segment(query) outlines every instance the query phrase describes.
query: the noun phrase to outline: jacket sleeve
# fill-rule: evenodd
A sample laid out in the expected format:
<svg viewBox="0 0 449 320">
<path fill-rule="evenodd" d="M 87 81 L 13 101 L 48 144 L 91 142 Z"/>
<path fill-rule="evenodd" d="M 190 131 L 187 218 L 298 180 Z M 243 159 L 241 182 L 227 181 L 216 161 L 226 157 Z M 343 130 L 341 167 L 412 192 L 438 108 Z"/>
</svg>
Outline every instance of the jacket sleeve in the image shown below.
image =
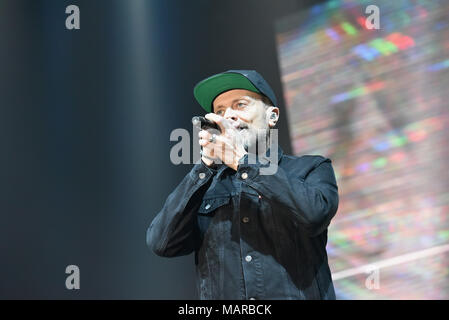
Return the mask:
<svg viewBox="0 0 449 320">
<path fill-rule="evenodd" d="M 147 230 L 146 237 L 146 242 L 150 249 L 157 255 L 167 257 L 172 257 L 186 255 L 194 251 L 195 247 L 195 239 L 196 211 L 200 204 L 207 183 L 215 172 L 202 163 L 196 164 L 175 189 L 168 197 L 162 209 L 155 217 Z"/>
<path fill-rule="evenodd" d="M 309 236 L 316 236 L 323 232 L 328 226 L 331 220 L 337 211 L 339 202 L 338 189 L 333 169 L 329 158 L 318 156 L 311 170 L 304 179 L 296 176 L 279 166 L 274 174 L 263 175 L 258 173 L 261 167 L 260 161 L 255 164 L 241 163 L 238 168 L 238 176 L 249 186 L 253 188 L 261 195 L 269 200 L 272 204 L 273 210 L 277 213 L 284 213 L 291 219 L 302 226 Z"/>
</svg>

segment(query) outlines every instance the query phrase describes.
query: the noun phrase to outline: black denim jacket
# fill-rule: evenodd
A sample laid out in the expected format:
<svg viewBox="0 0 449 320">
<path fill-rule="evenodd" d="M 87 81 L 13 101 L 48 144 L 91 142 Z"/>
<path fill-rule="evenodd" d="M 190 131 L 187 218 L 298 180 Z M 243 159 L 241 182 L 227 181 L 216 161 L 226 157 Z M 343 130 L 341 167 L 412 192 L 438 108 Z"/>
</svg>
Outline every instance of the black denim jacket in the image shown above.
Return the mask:
<svg viewBox="0 0 449 320">
<path fill-rule="evenodd" d="M 241 163 L 236 171 L 223 165 L 214 170 L 201 163 L 195 165 L 167 199 L 164 206 L 148 228 L 146 240 L 149 247 L 159 256 L 172 257 L 195 253 L 199 299 L 336 299 L 326 253 L 327 228 L 338 207 L 338 188 L 330 159 L 321 156 L 309 155 L 298 157 L 286 155 L 278 148 L 278 171 L 271 175 L 260 175 L 264 160 L 255 164 Z M 249 162 L 246 155 L 242 162 Z"/>
</svg>

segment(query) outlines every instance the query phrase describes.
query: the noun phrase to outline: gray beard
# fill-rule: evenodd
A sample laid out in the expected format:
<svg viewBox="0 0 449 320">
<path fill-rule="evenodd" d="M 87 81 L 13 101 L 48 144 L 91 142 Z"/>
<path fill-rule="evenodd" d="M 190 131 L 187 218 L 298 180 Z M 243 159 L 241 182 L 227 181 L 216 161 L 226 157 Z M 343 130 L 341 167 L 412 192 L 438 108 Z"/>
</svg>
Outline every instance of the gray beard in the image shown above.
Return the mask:
<svg viewBox="0 0 449 320">
<path fill-rule="evenodd" d="M 257 154 L 262 153 L 260 152 L 265 153 L 270 146 L 270 133 L 268 129 L 264 134 L 256 134 L 256 138 L 254 142 L 255 146 L 250 146 L 248 139 L 245 139 L 244 143 L 244 147 L 245 151 L 250 152 L 250 150 Z M 261 140 L 266 140 L 261 144 L 260 142 Z M 264 150 L 260 150 L 261 146 Z"/>
</svg>

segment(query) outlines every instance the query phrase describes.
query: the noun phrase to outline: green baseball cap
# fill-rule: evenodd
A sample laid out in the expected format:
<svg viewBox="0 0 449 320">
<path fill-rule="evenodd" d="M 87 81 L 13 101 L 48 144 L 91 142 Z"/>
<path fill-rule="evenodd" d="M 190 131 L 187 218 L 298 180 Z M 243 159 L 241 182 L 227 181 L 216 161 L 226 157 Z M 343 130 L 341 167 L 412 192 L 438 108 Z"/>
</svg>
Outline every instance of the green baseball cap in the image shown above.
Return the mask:
<svg viewBox="0 0 449 320">
<path fill-rule="evenodd" d="M 212 112 L 212 104 L 215 98 L 220 94 L 226 91 L 234 89 L 243 89 L 265 95 L 269 98 L 274 105 L 277 104 L 274 92 L 260 74 L 253 70 L 228 70 L 228 71 L 209 77 L 199 82 L 194 88 L 194 96 L 203 109 L 207 112 Z"/>
</svg>

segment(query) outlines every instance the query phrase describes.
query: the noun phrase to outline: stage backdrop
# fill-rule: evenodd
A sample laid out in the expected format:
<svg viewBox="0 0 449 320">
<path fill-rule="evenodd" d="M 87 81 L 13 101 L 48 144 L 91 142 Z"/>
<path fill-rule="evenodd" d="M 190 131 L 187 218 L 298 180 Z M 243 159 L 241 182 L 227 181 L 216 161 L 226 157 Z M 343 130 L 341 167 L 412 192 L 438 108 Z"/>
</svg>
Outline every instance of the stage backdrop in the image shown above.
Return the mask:
<svg viewBox="0 0 449 320">
<path fill-rule="evenodd" d="M 449 3 L 445 1 L 343 1 L 335 0 L 280 19 L 276 25 L 278 54 L 294 154 L 320 154 L 332 158 L 339 185 L 340 207 L 329 231 L 328 253 L 338 299 L 449 299 L 448 267 L 449 249 L 449 187 L 448 143 L 449 125 Z M 368 30 L 365 25 L 367 5 L 376 5 L 380 11 L 380 30 Z"/>
</svg>

